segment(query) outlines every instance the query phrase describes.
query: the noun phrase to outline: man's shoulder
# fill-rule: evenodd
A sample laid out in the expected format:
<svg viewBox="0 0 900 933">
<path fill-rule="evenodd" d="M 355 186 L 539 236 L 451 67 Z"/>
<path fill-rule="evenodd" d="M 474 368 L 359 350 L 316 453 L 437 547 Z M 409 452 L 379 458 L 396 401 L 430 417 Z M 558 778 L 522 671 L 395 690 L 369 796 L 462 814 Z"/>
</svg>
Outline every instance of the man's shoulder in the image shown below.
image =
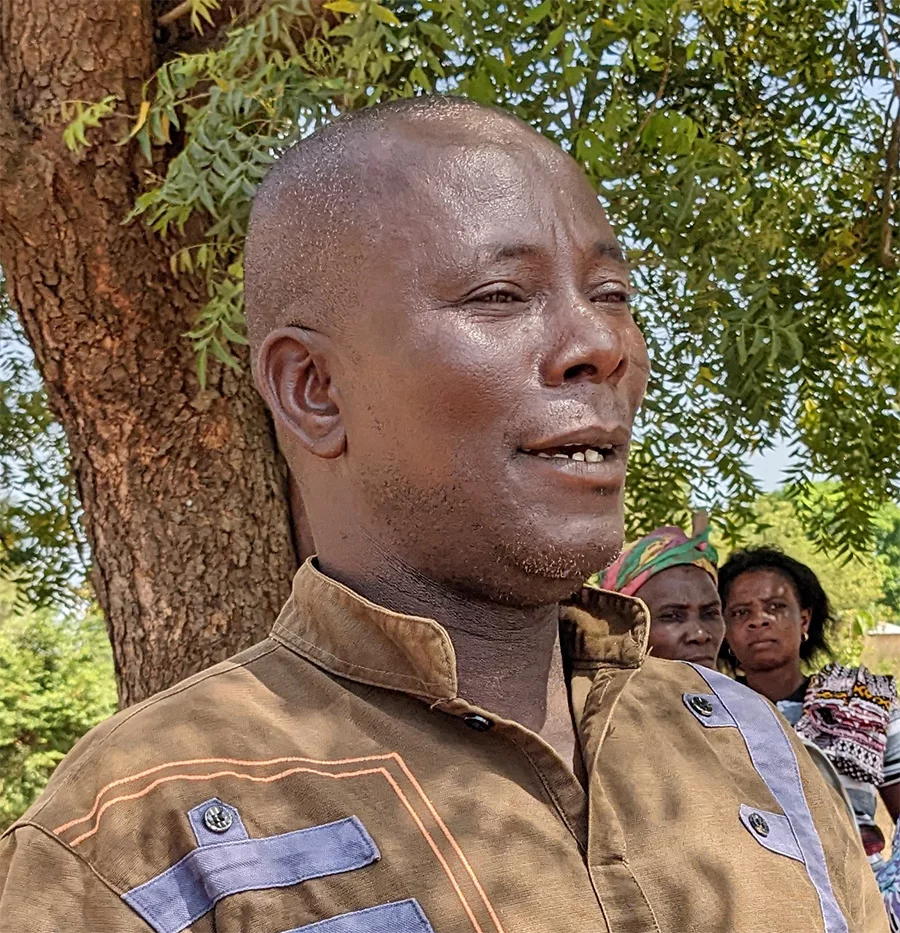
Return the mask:
<svg viewBox="0 0 900 933">
<path fill-rule="evenodd" d="M 196 674 L 134 706 L 119 712 L 90 730 L 73 748 L 58 766 L 43 793 L 20 820 L 56 834 L 60 826 L 96 809 L 95 802 L 121 785 L 125 794 L 138 777 L 152 781 L 154 775 L 178 765 L 190 768 L 195 762 L 215 757 L 223 751 L 223 739 L 256 720 L 265 720 L 268 691 L 257 675 L 269 656 L 282 649 L 268 638 L 240 654 Z"/>
<path fill-rule="evenodd" d="M 676 694 L 683 691 L 701 689 L 707 682 L 700 672 L 699 666 L 684 662 L 658 658 L 649 653 L 644 659 L 639 670 L 640 679 L 651 678 L 657 684 L 660 691 Z M 724 677 L 716 672 L 712 672 L 717 676 Z"/>
</svg>

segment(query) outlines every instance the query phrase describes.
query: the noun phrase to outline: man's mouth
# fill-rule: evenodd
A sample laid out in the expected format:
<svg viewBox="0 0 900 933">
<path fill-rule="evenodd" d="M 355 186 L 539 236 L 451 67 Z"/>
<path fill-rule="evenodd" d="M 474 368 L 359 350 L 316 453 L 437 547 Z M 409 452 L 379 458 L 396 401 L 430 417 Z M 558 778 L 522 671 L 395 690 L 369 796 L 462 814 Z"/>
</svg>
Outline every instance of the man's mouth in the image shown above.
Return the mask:
<svg viewBox="0 0 900 933">
<path fill-rule="evenodd" d="M 519 449 L 522 454 L 542 459 L 579 462 L 594 464 L 625 461 L 630 440 L 630 431 L 623 424 L 608 426 L 584 426 L 568 431 L 530 438 Z"/>
<path fill-rule="evenodd" d="M 565 432 L 555 431 L 553 435 L 534 435 L 518 448 L 519 463 L 529 463 L 528 473 L 540 478 L 540 482 L 561 482 L 571 490 L 588 489 L 606 494 L 620 491 L 625 480 L 630 431 L 622 425 L 607 426 L 593 425 Z"/>
<path fill-rule="evenodd" d="M 597 463 L 618 458 L 617 446 L 611 444 L 590 446 L 582 444 L 571 444 L 537 450 L 526 448 L 522 448 L 523 453 L 545 459 L 560 459 L 580 462 Z"/>
</svg>

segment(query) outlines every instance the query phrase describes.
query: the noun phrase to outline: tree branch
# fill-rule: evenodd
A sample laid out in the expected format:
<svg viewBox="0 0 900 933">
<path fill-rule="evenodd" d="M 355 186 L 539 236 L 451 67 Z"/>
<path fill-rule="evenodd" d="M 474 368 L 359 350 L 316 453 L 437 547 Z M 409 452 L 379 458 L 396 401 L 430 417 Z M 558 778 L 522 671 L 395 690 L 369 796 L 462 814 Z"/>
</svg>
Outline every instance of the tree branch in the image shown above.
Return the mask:
<svg viewBox="0 0 900 933">
<path fill-rule="evenodd" d="M 192 0 L 183 0 L 173 8 L 158 18 L 157 22 L 159 26 L 168 26 L 190 12 L 192 8 Z"/>
<path fill-rule="evenodd" d="M 639 125 L 631 141 L 627 143 L 622 152 L 622 157 L 626 156 L 634 146 L 638 143 L 643 132 L 661 100 L 664 95 L 671 71 L 672 63 L 670 59 L 666 64 L 661 80 L 653 101 L 649 107 L 643 119 Z"/>
<path fill-rule="evenodd" d="M 879 258 L 883 266 L 888 269 L 896 269 L 898 262 L 892 247 L 892 226 L 891 222 L 894 209 L 893 188 L 900 160 L 900 107 L 899 105 L 891 126 L 890 140 L 885 155 L 885 168 L 881 200 L 881 228 Z M 886 122 L 889 117 L 894 100 L 900 101 L 900 77 L 895 63 L 891 54 L 889 37 L 886 25 L 886 12 L 883 0 L 876 0 L 881 40 L 887 66 L 893 81 L 893 97 L 888 106 Z"/>
<path fill-rule="evenodd" d="M 898 161 L 900 161 L 900 105 L 893 120 L 890 139 L 885 158 L 885 169 L 881 202 L 881 237 L 879 257 L 882 264 L 885 268 L 892 269 L 898 265 L 897 258 L 893 253 L 892 244 L 892 226 L 891 222 L 894 209 L 893 188 L 898 169 Z"/>
</svg>

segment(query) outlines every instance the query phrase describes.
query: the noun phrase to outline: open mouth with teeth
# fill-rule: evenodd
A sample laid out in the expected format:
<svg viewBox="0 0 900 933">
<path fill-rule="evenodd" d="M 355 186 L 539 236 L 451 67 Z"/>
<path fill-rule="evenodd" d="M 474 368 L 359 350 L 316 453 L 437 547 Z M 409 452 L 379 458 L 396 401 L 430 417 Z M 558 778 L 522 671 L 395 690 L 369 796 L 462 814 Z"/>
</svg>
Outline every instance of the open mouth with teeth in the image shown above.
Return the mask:
<svg viewBox="0 0 900 933">
<path fill-rule="evenodd" d="M 598 446 L 576 445 L 568 445 L 539 450 L 523 449 L 523 453 L 545 459 L 559 459 L 580 462 L 597 463 L 614 459 L 616 455 L 616 449 L 614 445 Z"/>
</svg>

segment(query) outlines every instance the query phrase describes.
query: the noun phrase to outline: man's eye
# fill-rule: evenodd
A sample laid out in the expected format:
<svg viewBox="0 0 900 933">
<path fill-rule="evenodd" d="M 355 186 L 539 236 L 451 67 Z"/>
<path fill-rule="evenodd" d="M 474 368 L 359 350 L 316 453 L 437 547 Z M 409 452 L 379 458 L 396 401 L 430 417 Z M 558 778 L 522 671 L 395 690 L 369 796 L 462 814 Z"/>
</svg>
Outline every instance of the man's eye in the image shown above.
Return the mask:
<svg viewBox="0 0 900 933">
<path fill-rule="evenodd" d="M 497 288 L 493 290 L 476 293 L 471 296 L 467 301 L 471 304 L 483 305 L 490 304 L 509 304 L 519 302 L 524 300 L 519 293 L 509 288 Z"/>
<path fill-rule="evenodd" d="M 613 290 L 605 292 L 600 292 L 594 295 L 592 299 L 593 303 L 629 305 L 631 302 L 631 294 L 625 289 Z"/>
</svg>

